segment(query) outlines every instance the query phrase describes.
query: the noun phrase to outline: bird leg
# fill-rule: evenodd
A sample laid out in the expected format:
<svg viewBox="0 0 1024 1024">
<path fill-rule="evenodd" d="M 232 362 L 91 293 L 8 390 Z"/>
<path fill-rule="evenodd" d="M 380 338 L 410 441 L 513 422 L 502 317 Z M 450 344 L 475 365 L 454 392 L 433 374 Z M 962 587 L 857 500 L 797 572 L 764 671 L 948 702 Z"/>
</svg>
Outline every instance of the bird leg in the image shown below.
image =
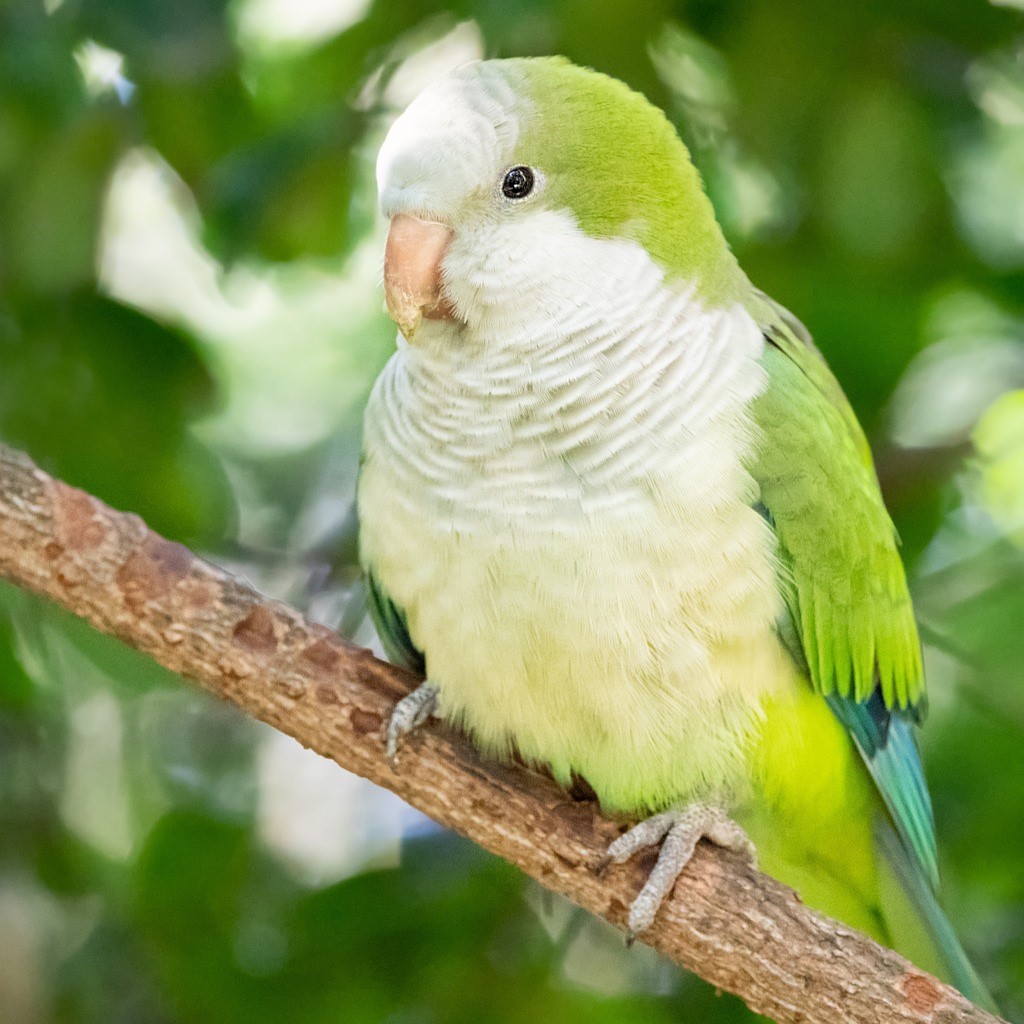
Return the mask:
<svg viewBox="0 0 1024 1024">
<path fill-rule="evenodd" d="M 400 741 L 407 735 L 423 724 L 436 712 L 438 701 L 438 687 L 429 682 L 425 682 L 397 704 L 389 721 L 386 734 L 386 755 L 392 762 L 396 761 Z"/>
<path fill-rule="evenodd" d="M 690 860 L 700 839 L 705 838 L 718 845 L 745 855 L 753 867 L 757 866 L 756 849 L 742 828 L 731 819 L 720 807 L 695 802 L 681 809 L 669 810 L 649 817 L 618 837 L 607 849 L 607 861 L 623 864 L 641 849 L 660 844 L 661 848 L 657 861 L 646 882 L 630 908 L 628 918 L 628 934 L 630 943 L 652 924 L 658 911 L 682 871 Z"/>
</svg>

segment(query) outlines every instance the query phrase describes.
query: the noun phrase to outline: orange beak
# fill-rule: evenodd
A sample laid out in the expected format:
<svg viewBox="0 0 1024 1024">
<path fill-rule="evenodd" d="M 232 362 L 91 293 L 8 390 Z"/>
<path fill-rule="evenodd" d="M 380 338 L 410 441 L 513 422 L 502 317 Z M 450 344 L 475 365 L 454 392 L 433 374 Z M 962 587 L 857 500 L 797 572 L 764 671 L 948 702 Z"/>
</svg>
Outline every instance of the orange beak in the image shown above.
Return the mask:
<svg viewBox="0 0 1024 1024">
<path fill-rule="evenodd" d="M 452 230 L 443 224 L 422 220 L 407 214 L 399 214 L 392 219 L 385 250 L 384 279 L 386 302 L 389 313 L 406 339 L 411 341 L 422 319 L 445 319 L 453 317 L 455 311 L 442 293 L 442 262 L 452 235 Z"/>
</svg>

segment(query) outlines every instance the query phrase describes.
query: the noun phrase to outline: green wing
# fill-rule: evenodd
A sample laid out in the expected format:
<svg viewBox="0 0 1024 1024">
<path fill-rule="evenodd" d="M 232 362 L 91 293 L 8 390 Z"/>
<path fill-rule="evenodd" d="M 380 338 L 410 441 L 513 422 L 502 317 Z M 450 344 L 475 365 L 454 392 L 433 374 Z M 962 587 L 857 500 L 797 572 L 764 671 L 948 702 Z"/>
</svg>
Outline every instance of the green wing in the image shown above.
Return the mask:
<svg viewBox="0 0 1024 1024">
<path fill-rule="evenodd" d="M 372 567 L 363 562 L 363 585 L 366 591 L 368 611 L 389 661 L 422 676 L 425 672 L 425 657 L 410 638 L 405 612 L 393 602 L 374 575 Z M 360 458 L 360 478 L 364 461 Z M 357 494 L 359 487 L 359 477 L 357 477 Z M 357 512 L 357 535 L 359 530 Z"/>
<path fill-rule="evenodd" d="M 411 640 L 404 613 L 397 607 L 380 587 L 371 570 L 365 572 L 365 583 L 367 590 L 369 612 L 388 658 L 391 662 L 423 676 L 425 669 L 425 660 L 422 653 Z"/>
<path fill-rule="evenodd" d="M 919 641 L 894 527 L 884 507 L 866 439 L 844 394 L 804 329 L 789 313 L 758 293 L 754 307 L 767 339 L 764 360 L 770 383 L 754 409 L 763 434 L 753 472 L 760 486 L 762 511 L 778 536 L 781 584 L 788 613 L 779 628 L 780 636 L 853 738 L 885 802 L 906 849 L 930 883 L 937 884 L 937 860 L 932 810 L 914 735 L 914 725 L 923 713 L 925 694 Z"/>
<path fill-rule="evenodd" d="M 761 500 L 778 537 L 784 569 L 782 583 L 786 602 L 814 687 L 819 693 L 866 700 L 879 686 L 887 708 L 911 708 L 925 697 L 920 646 L 895 530 L 882 501 L 867 442 L 846 397 L 815 347 L 795 330 L 793 319 L 764 297 L 757 310 L 768 342 L 763 359 L 770 383 L 755 405 L 755 417 L 764 435 L 753 471 L 761 490 Z"/>
</svg>

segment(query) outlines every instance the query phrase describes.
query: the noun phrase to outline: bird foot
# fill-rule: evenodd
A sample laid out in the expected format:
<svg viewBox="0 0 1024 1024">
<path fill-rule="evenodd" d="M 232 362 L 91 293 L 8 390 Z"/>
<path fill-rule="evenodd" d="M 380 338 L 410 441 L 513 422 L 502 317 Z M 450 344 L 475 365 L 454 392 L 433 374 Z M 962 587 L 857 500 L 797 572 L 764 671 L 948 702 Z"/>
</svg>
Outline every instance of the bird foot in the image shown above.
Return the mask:
<svg viewBox="0 0 1024 1024">
<path fill-rule="evenodd" d="M 428 682 L 424 683 L 397 704 L 389 721 L 386 734 L 386 755 L 392 762 L 396 761 L 400 742 L 407 735 L 423 724 L 436 713 L 438 702 L 438 687 Z"/>
<path fill-rule="evenodd" d="M 757 855 L 755 847 L 742 828 L 731 819 L 721 808 L 695 802 L 683 808 L 665 811 L 644 820 L 617 838 L 608 848 L 605 862 L 624 863 L 642 849 L 660 844 L 661 848 L 656 864 L 630 908 L 628 918 L 628 940 L 631 944 L 638 935 L 651 926 L 659 909 L 682 871 L 690 860 L 700 839 L 706 838 L 717 845 L 736 851 L 747 857 L 753 868 L 757 867 Z"/>
</svg>

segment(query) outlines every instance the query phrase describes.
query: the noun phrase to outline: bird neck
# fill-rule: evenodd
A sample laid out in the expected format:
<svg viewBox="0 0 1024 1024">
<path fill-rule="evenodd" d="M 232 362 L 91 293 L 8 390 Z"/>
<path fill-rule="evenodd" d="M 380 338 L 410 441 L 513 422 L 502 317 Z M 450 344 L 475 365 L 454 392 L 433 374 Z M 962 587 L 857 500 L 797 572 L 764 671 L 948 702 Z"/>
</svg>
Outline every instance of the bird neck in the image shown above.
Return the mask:
<svg viewBox="0 0 1024 1024">
<path fill-rule="evenodd" d="M 593 507 L 625 507 L 645 494 L 652 474 L 693 471 L 695 455 L 711 434 L 734 425 L 747 429 L 749 403 L 765 384 L 759 362 L 763 341 L 753 319 L 738 303 L 726 308 L 704 308 L 694 286 L 670 283 L 641 247 L 625 242 L 614 264 L 614 279 L 593 273 L 572 301 L 544 316 L 523 317 L 513 323 L 482 317 L 471 327 L 440 323 L 429 325 L 429 336 L 401 349 L 382 376 L 370 421 L 399 456 L 412 485 L 444 500 L 505 512 L 520 508 L 531 515 Z"/>
</svg>

